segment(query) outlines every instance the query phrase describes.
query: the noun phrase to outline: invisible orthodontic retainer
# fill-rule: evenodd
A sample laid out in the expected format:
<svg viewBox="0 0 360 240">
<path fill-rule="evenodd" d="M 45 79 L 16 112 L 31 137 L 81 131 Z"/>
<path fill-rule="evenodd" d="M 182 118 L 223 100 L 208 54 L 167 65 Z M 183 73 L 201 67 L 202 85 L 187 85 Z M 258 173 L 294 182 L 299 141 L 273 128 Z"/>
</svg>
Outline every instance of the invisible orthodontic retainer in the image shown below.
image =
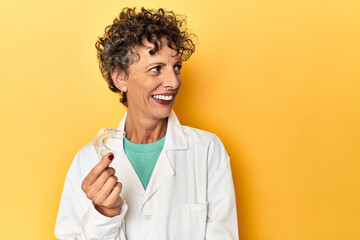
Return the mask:
<svg viewBox="0 0 360 240">
<path fill-rule="evenodd" d="M 113 150 L 108 147 L 107 144 L 109 140 L 116 139 L 122 140 L 125 136 L 125 132 L 121 130 L 106 127 L 101 129 L 96 133 L 94 141 L 94 147 L 97 153 L 103 156 L 111 152 L 113 152 Z"/>
</svg>

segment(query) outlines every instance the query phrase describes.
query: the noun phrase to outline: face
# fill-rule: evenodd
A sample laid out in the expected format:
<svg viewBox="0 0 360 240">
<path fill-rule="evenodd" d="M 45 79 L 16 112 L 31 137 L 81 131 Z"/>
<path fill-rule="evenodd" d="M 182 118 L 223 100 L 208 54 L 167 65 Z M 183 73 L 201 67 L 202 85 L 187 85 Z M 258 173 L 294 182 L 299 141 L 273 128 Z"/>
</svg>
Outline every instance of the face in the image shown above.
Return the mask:
<svg viewBox="0 0 360 240">
<path fill-rule="evenodd" d="M 135 58 L 135 60 L 130 66 L 128 70 L 128 77 L 123 79 L 121 73 L 117 75 L 117 79 L 113 78 L 114 82 L 118 89 L 126 88 L 128 112 L 137 117 L 154 119 L 156 120 L 168 117 L 170 113 L 182 81 L 180 71 L 182 64 L 176 51 L 168 47 L 166 40 L 162 40 L 161 49 L 153 55 L 150 55 L 149 51 L 153 48 L 152 44 L 146 41 L 144 46 L 138 46 L 135 49 L 140 58 Z"/>
</svg>

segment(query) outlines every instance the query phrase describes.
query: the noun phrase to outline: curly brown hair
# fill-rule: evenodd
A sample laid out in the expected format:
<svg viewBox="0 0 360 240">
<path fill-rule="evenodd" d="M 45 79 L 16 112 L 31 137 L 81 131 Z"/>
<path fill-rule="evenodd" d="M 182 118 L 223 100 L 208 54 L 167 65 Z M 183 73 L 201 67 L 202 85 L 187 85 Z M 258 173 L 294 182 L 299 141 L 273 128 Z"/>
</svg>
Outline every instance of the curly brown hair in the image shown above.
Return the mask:
<svg viewBox="0 0 360 240">
<path fill-rule="evenodd" d="M 103 77 L 108 84 L 109 89 L 120 94 L 120 102 L 127 106 L 127 100 L 126 93 L 121 91 L 115 86 L 111 77 L 111 72 L 115 69 L 122 71 L 128 76 L 128 67 L 133 63 L 135 53 L 134 48 L 143 44 L 145 39 L 155 46 L 148 52 L 152 55 L 159 51 L 159 43 L 161 38 L 165 37 L 169 48 L 176 50 L 182 61 L 186 61 L 192 54 L 195 50 L 195 46 L 192 39 L 197 37 L 186 28 L 185 16 L 176 15 L 171 11 L 166 11 L 161 8 L 157 10 L 141 8 L 141 11 L 137 12 L 135 7 L 133 8 L 124 8 L 120 13 L 118 17 L 114 19 L 113 23 L 105 28 L 105 32 L 103 36 L 98 38 L 95 45 L 100 69 Z"/>
</svg>

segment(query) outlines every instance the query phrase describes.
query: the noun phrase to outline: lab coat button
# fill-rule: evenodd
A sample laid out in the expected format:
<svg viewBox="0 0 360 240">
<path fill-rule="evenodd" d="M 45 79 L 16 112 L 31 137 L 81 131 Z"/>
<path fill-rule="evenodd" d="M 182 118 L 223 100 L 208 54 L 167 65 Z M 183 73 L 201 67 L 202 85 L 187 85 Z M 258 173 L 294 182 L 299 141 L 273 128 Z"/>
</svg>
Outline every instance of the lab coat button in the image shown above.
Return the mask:
<svg viewBox="0 0 360 240">
<path fill-rule="evenodd" d="M 144 215 L 145 219 L 149 219 L 151 216 L 151 214 L 149 213 L 145 213 Z"/>
</svg>

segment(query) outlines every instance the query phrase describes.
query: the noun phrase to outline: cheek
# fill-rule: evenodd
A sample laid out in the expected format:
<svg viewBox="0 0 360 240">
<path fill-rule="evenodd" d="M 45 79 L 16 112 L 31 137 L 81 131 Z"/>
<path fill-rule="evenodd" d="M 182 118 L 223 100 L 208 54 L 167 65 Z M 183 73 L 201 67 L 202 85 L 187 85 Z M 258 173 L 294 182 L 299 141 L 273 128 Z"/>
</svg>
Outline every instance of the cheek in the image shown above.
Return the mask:
<svg viewBox="0 0 360 240">
<path fill-rule="evenodd" d="M 179 75 L 178 79 L 179 85 L 179 89 L 181 87 L 182 83 L 182 79 L 181 75 Z"/>
</svg>

